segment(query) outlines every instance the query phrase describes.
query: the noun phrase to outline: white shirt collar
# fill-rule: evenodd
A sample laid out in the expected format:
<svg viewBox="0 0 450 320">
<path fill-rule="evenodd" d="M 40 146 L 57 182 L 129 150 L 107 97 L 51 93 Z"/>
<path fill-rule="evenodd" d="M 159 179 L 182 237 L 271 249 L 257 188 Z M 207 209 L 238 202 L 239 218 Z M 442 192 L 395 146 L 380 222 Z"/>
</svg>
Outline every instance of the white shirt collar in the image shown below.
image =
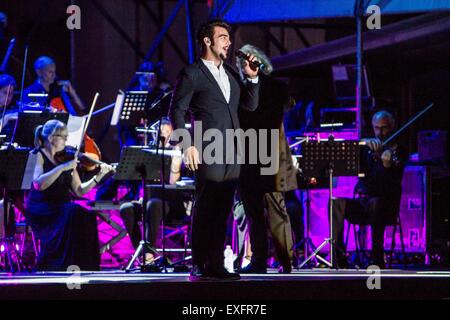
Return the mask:
<svg viewBox="0 0 450 320">
<path fill-rule="evenodd" d="M 219 69 L 222 67 L 223 67 L 223 61 L 221 62 L 219 66 L 216 66 L 214 61 L 210 60 L 208 60 L 201 58 L 201 59 L 206 66 L 211 67 L 215 67 Z"/>
</svg>

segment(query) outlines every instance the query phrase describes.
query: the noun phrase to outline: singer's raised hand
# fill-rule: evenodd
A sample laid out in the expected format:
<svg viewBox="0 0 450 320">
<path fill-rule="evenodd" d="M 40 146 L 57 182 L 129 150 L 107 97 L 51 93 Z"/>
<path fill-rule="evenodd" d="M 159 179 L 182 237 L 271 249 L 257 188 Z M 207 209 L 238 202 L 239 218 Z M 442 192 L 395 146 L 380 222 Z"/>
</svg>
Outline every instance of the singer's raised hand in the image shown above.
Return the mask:
<svg viewBox="0 0 450 320">
<path fill-rule="evenodd" d="M 248 78 L 254 79 L 255 78 L 258 76 L 259 68 L 257 67 L 255 67 L 246 61 L 244 59 L 244 72 Z M 255 56 L 250 54 L 248 57 L 248 60 L 251 61 L 257 61 L 256 57 Z"/>
</svg>

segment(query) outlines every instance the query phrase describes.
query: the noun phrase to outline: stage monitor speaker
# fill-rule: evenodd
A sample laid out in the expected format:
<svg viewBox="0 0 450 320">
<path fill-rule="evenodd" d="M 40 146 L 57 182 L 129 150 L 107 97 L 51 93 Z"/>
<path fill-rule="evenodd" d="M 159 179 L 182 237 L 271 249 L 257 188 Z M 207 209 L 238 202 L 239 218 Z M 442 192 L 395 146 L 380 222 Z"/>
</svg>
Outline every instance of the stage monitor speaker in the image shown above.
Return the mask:
<svg viewBox="0 0 450 320">
<path fill-rule="evenodd" d="M 450 170 L 435 166 L 411 165 L 405 168 L 402 181 L 402 193 L 400 207 L 400 212 L 405 250 L 410 253 L 428 254 L 443 254 L 450 253 Z M 311 199 L 310 236 L 315 244 L 326 234 L 328 226 L 327 205 L 328 190 L 310 190 Z M 333 192 L 334 197 L 353 198 L 353 190 L 357 177 L 339 177 L 336 187 Z M 385 249 L 389 249 L 392 238 L 393 227 L 388 227 L 385 234 Z M 348 250 L 354 250 L 353 236 L 349 236 Z M 371 246 L 371 238 L 367 237 L 367 249 Z M 396 250 L 400 250 L 397 231 Z"/>
<path fill-rule="evenodd" d="M 447 150 L 446 152 L 447 142 L 447 132 L 438 130 L 429 130 L 425 131 L 418 131 L 418 149 L 419 159 L 421 162 L 440 163 L 444 164 L 446 162 Z"/>
<path fill-rule="evenodd" d="M 429 201 L 429 215 L 427 221 L 427 241 L 428 245 L 427 251 L 432 254 L 434 253 L 450 255 L 450 173 L 449 169 L 435 168 L 431 167 L 429 168 L 428 183 L 430 184 L 428 197 Z"/>
</svg>

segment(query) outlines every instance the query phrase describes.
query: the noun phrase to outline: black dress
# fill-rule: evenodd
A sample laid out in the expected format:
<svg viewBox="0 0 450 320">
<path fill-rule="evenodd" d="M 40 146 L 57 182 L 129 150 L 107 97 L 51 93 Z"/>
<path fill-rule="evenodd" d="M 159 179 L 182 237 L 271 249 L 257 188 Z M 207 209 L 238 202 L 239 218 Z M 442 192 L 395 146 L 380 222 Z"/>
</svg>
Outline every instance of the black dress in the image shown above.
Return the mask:
<svg viewBox="0 0 450 320">
<path fill-rule="evenodd" d="M 76 265 L 82 270 L 98 270 L 100 261 L 98 235 L 96 218 L 95 214 L 72 202 L 70 192 L 71 188 L 72 176 L 70 171 L 65 171 L 56 179 L 52 185 L 45 190 L 41 191 L 32 188 L 28 198 L 28 212 L 27 217 L 30 225 L 40 241 L 40 251 L 36 268 L 42 271 L 66 271 L 69 266 Z M 55 166 L 40 149 L 44 162 L 44 173 L 52 170 Z"/>
</svg>

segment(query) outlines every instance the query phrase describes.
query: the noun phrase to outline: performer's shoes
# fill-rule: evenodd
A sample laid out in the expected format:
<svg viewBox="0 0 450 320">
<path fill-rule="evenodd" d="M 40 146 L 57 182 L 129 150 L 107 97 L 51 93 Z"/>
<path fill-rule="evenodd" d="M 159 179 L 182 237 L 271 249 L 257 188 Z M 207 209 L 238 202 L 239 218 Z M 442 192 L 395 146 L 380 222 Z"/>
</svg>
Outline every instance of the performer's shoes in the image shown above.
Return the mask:
<svg viewBox="0 0 450 320">
<path fill-rule="evenodd" d="M 223 267 L 219 268 L 210 270 L 207 271 L 207 275 L 213 280 L 227 280 L 231 281 L 240 280 L 241 278 L 239 274 L 233 272 L 229 272 Z"/>
<path fill-rule="evenodd" d="M 190 274 L 189 280 L 193 282 L 204 281 L 232 281 L 240 279 L 240 275 L 236 273 L 232 273 L 228 272 L 225 268 L 219 268 L 210 270 L 206 270 L 198 266 L 194 265 Z"/>
<path fill-rule="evenodd" d="M 267 273 L 267 268 L 265 267 L 254 265 L 250 263 L 245 267 L 239 270 L 240 273 L 247 274 L 263 274 Z"/>
<path fill-rule="evenodd" d="M 197 265 L 193 265 L 189 278 L 189 280 L 194 282 L 199 281 L 207 281 L 212 279 L 206 275 L 204 268 L 201 267 Z"/>
</svg>

